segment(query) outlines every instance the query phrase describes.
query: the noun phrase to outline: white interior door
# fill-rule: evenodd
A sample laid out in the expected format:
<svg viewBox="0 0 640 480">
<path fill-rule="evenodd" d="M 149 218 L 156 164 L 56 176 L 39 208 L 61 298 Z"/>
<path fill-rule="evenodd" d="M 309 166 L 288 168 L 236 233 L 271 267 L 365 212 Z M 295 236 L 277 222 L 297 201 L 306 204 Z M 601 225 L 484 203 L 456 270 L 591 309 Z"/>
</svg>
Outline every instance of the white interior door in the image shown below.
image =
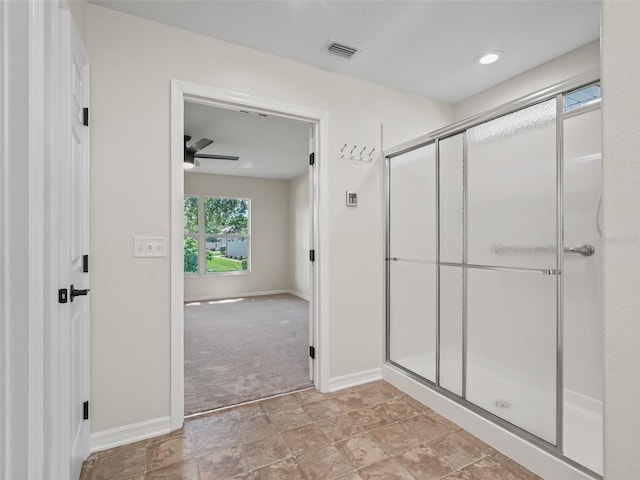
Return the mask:
<svg viewBox="0 0 640 480">
<path fill-rule="evenodd" d="M 59 185 L 59 252 L 60 286 L 68 289 L 67 302 L 60 305 L 60 314 L 58 321 L 61 360 L 60 387 L 67 401 L 59 402 L 62 416 L 61 427 L 65 433 L 61 437 L 70 460 L 70 479 L 78 478 L 82 462 L 88 455 L 89 345 L 89 275 L 88 270 L 89 236 L 89 182 L 88 129 L 85 125 L 84 110 L 88 102 L 88 68 L 81 42 L 70 21 L 68 12 L 61 11 L 60 33 L 61 37 L 61 132 L 61 145 Z"/>
</svg>

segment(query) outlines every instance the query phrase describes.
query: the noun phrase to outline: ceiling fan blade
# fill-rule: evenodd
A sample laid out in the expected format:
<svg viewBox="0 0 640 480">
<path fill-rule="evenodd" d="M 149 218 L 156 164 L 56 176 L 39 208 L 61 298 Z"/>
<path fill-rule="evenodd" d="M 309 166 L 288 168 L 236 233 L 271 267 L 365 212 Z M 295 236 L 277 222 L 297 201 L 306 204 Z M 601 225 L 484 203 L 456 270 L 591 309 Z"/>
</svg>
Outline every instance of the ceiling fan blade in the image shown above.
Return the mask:
<svg viewBox="0 0 640 480">
<path fill-rule="evenodd" d="M 235 161 L 239 160 L 239 156 L 218 155 L 212 154 L 196 154 L 195 157 L 198 158 L 212 159 L 221 160 L 226 160 Z"/>
<path fill-rule="evenodd" d="M 190 152 L 195 153 L 201 150 L 207 146 L 213 143 L 213 140 L 203 138 L 194 144 L 186 148 Z"/>
</svg>

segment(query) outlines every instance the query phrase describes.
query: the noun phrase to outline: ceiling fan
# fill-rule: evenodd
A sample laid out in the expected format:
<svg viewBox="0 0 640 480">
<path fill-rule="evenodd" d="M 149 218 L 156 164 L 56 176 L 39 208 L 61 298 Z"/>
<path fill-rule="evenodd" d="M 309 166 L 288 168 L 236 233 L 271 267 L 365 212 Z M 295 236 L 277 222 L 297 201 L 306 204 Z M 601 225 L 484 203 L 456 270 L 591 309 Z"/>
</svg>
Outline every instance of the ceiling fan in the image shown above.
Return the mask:
<svg viewBox="0 0 640 480">
<path fill-rule="evenodd" d="M 184 169 L 190 169 L 195 166 L 199 166 L 197 159 L 202 158 L 221 160 L 228 160 L 235 161 L 239 160 L 239 156 L 234 156 L 210 154 L 203 154 L 197 153 L 200 151 L 212 143 L 213 143 L 213 140 L 203 138 L 191 145 L 187 147 L 187 142 L 189 142 L 192 137 L 188 135 L 184 135 L 184 161 L 183 165 Z"/>
</svg>

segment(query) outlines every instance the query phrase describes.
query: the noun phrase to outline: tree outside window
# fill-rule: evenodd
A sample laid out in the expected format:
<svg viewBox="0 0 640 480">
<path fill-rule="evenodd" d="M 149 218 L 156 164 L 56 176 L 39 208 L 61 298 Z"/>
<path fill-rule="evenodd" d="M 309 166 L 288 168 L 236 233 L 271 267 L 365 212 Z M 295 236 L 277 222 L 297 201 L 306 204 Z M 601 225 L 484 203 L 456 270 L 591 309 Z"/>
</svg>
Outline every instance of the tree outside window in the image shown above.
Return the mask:
<svg viewBox="0 0 640 480">
<path fill-rule="evenodd" d="M 248 272 L 249 268 L 250 235 L 249 228 L 249 220 L 250 200 L 239 198 L 207 197 L 185 196 L 184 205 L 185 242 L 184 251 L 184 272 L 189 275 L 221 273 Z"/>
</svg>

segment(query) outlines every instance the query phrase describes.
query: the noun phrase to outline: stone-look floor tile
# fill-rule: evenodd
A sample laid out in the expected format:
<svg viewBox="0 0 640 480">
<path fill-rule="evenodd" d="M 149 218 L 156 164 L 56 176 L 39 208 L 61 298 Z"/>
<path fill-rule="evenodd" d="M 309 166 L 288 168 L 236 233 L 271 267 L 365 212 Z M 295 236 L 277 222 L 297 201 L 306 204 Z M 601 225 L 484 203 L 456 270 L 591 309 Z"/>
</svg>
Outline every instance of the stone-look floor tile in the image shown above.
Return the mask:
<svg viewBox="0 0 640 480">
<path fill-rule="evenodd" d="M 380 416 L 389 422 L 403 420 L 421 413 L 408 403 L 402 398 L 397 398 L 392 400 L 381 403 L 373 407 L 373 410 L 377 412 Z"/>
<path fill-rule="evenodd" d="M 384 450 L 393 455 L 397 455 L 423 443 L 420 439 L 412 435 L 409 427 L 401 423 L 394 423 L 374 430 L 370 430 L 368 433 Z"/>
<path fill-rule="evenodd" d="M 453 466 L 437 455 L 435 451 L 428 446 L 419 446 L 411 449 L 397 457 L 398 461 L 404 466 L 417 478 L 423 480 L 434 480 L 439 479 L 451 473 L 456 470 Z"/>
<path fill-rule="evenodd" d="M 473 445 L 478 448 L 486 454 L 489 455 L 496 454 L 497 450 L 484 442 L 470 433 L 463 429 L 456 431 L 456 434 Z"/>
<path fill-rule="evenodd" d="M 333 480 L 354 469 L 345 459 L 335 446 L 328 446 L 297 458 L 298 465 L 308 480 Z"/>
<path fill-rule="evenodd" d="M 372 438 L 365 434 L 361 434 L 350 438 L 342 442 L 335 444 L 338 449 L 346 459 L 356 470 L 378 462 L 390 456 L 383 450 Z"/>
<path fill-rule="evenodd" d="M 240 421 L 249 418 L 266 414 L 265 410 L 262 407 L 261 402 L 249 403 L 251 404 L 242 405 L 218 412 L 216 414 L 219 418 L 219 422 L 232 421 Z"/>
<path fill-rule="evenodd" d="M 253 478 L 257 480 L 304 480 L 303 476 L 295 460 L 291 458 L 262 468 L 253 472 Z"/>
<path fill-rule="evenodd" d="M 369 430 L 377 428 L 385 425 L 389 422 L 372 408 L 366 408 L 347 413 L 349 417 L 357 424 L 365 430 Z"/>
<path fill-rule="evenodd" d="M 358 471 L 360 477 L 364 480 L 416 480 L 414 476 L 394 458 L 388 458 L 377 463 L 364 468 Z"/>
<path fill-rule="evenodd" d="M 145 480 L 146 475 L 143 473 L 136 475 L 129 477 L 123 480 Z"/>
<path fill-rule="evenodd" d="M 373 406 L 386 401 L 391 400 L 399 396 L 394 389 L 393 391 L 388 384 L 380 383 L 376 384 L 372 387 L 364 389 L 360 392 L 362 396 L 369 405 Z"/>
<path fill-rule="evenodd" d="M 409 428 L 412 433 L 412 435 L 424 442 L 430 442 L 446 435 L 450 433 L 449 429 L 440 423 L 437 422 L 428 416 L 423 414 L 408 419 L 401 422 Z"/>
<path fill-rule="evenodd" d="M 214 414 L 187 419 L 184 424 L 183 429 L 186 436 L 201 430 L 208 429 L 224 425 L 232 425 L 234 421 L 223 414 L 215 413 Z"/>
<path fill-rule="evenodd" d="M 268 415 L 277 428 L 281 432 L 293 429 L 312 423 L 313 421 L 300 406 L 296 404 L 295 408 L 273 412 Z"/>
<path fill-rule="evenodd" d="M 314 420 L 319 420 L 340 415 L 344 413 L 336 401 L 328 398 L 307 404 L 302 406 L 303 410 Z"/>
<path fill-rule="evenodd" d="M 318 426 L 314 424 L 310 424 L 296 429 L 287 431 L 282 433 L 282 436 L 289 447 L 296 456 L 325 446 L 331 443 L 327 437 Z"/>
<path fill-rule="evenodd" d="M 353 472 L 341 477 L 340 476 L 338 480 L 362 480 L 362 478 L 357 472 Z"/>
<path fill-rule="evenodd" d="M 222 424 L 216 425 L 209 428 L 199 430 L 185 437 L 190 439 L 195 447 L 198 456 L 204 455 L 210 452 L 221 448 L 237 446 L 239 443 L 236 432 L 235 423 Z"/>
<path fill-rule="evenodd" d="M 419 401 L 409 396 L 404 396 L 406 397 L 401 397 L 405 400 L 404 401 L 411 405 L 415 410 L 420 412 L 423 413 L 428 413 L 432 412 L 432 409 L 426 405 L 425 405 Z"/>
<path fill-rule="evenodd" d="M 360 392 L 356 390 L 356 391 L 339 392 L 333 395 L 332 397 L 339 405 L 345 413 L 351 411 L 369 407 L 370 406 L 365 400 L 362 396 Z"/>
<path fill-rule="evenodd" d="M 294 394 L 297 398 L 300 404 L 304 405 L 305 404 L 314 402 L 319 401 L 325 399 L 325 395 L 317 390 L 313 389 L 308 389 L 301 391 L 297 392 Z"/>
<path fill-rule="evenodd" d="M 460 429 L 461 427 L 443 416 L 439 414 L 434 411 L 431 412 L 426 415 L 445 426 L 449 431 L 455 431 Z"/>
<path fill-rule="evenodd" d="M 459 469 L 464 467 L 481 459 L 485 454 L 479 449 L 455 433 L 451 433 L 445 437 L 436 440 L 430 444 L 430 447 L 435 450 L 437 454 Z"/>
<path fill-rule="evenodd" d="M 174 463 L 182 462 L 196 455 L 196 451 L 192 442 L 183 437 L 176 437 L 165 441 L 149 445 L 147 448 L 147 470 L 154 470 L 160 468 L 165 467 Z"/>
<path fill-rule="evenodd" d="M 524 480 L 541 480 L 543 479 L 532 472 L 505 455 L 501 453 L 497 453 L 491 456 L 506 468 Z"/>
<path fill-rule="evenodd" d="M 79 480 L 90 480 L 97 458 L 90 458 L 83 462 L 80 475 Z"/>
<path fill-rule="evenodd" d="M 443 478 L 443 480 L 474 480 L 472 475 L 469 472 L 465 471 L 458 471 L 448 476 Z"/>
<path fill-rule="evenodd" d="M 485 458 L 465 468 L 464 471 L 468 472 L 473 480 L 523 480 L 505 468 L 499 463 L 490 457 L 485 457 Z"/>
<path fill-rule="evenodd" d="M 92 480 L 120 480 L 145 471 L 147 460 L 147 447 L 143 446 L 131 449 L 120 448 L 105 452 L 102 456 L 97 459 L 93 471 Z"/>
<path fill-rule="evenodd" d="M 259 441 L 242 447 L 246 461 L 250 469 L 257 469 L 263 467 L 292 456 L 291 452 L 279 433 Z"/>
<path fill-rule="evenodd" d="M 253 443 L 273 435 L 278 431 L 268 415 L 261 415 L 242 420 L 238 422 L 238 440 L 243 444 Z"/>
<path fill-rule="evenodd" d="M 226 478 L 244 473 L 249 470 L 246 460 L 245 460 L 239 447 L 234 447 L 230 448 L 222 448 L 207 455 L 201 456 L 197 459 L 202 480 L 212 480 L 220 478 Z"/>
<path fill-rule="evenodd" d="M 363 433 L 363 429 L 348 415 L 342 415 L 342 416 L 326 419 L 318 422 L 317 425 L 329 439 L 333 443 L 337 442 L 358 434 Z"/>
<path fill-rule="evenodd" d="M 299 406 L 299 402 L 297 397 L 293 394 L 284 395 L 265 400 L 261 402 L 263 410 L 268 413 L 283 410 L 287 410 L 295 408 Z"/>
<path fill-rule="evenodd" d="M 145 480 L 198 480 L 201 478 L 199 474 L 198 466 L 195 458 L 182 462 L 173 464 L 166 467 L 150 471 L 148 471 L 145 477 Z"/>
</svg>

